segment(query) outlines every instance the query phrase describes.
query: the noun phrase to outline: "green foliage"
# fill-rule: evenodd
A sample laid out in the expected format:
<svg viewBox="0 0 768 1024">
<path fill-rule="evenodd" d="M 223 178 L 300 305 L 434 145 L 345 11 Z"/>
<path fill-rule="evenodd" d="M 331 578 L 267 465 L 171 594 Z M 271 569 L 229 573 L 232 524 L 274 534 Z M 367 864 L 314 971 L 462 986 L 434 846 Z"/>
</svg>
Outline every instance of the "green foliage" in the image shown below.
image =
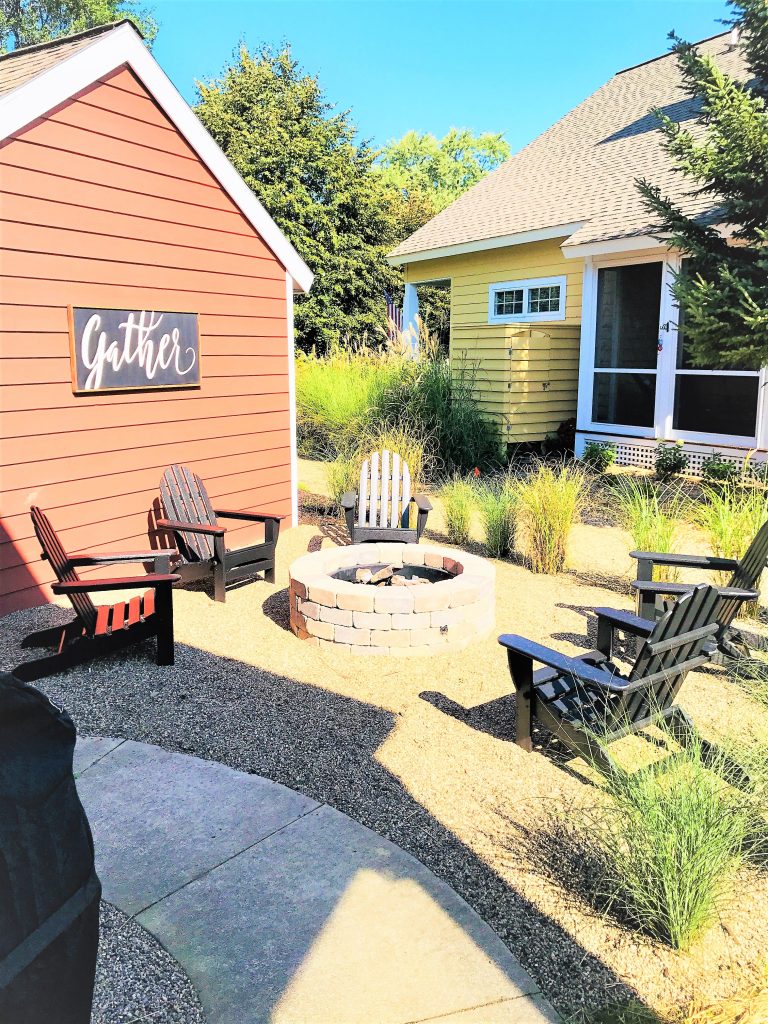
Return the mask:
<svg viewBox="0 0 768 1024">
<path fill-rule="evenodd" d="M 583 470 L 576 463 L 565 462 L 558 464 L 542 463 L 525 479 L 516 483 L 518 545 L 533 572 L 555 574 L 561 571 L 565 565 L 567 544 L 572 528 L 578 521 L 587 496 L 588 484 Z"/>
<path fill-rule="evenodd" d="M 392 189 L 392 209 L 400 234 L 404 238 L 415 231 L 510 156 L 509 146 L 500 134 L 484 133 L 477 136 L 467 129 L 452 129 L 439 141 L 433 134 L 410 131 L 399 140 L 391 141 L 385 146 L 377 161 L 382 179 Z"/>
<path fill-rule="evenodd" d="M 768 709 L 768 661 L 764 654 L 756 653 L 751 657 L 741 657 L 729 666 L 728 673 L 729 678 L 744 691 L 757 703 Z"/>
<path fill-rule="evenodd" d="M 452 372 L 446 359 L 438 354 L 416 361 L 362 347 L 353 352 L 334 348 L 327 357 L 300 357 L 296 363 L 297 416 L 299 449 L 302 454 L 322 458 L 345 452 L 356 446 L 361 435 L 393 426 L 419 440 L 434 462 L 425 470 L 430 477 L 435 469 L 467 471 L 476 466 L 486 467 L 499 459 L 500 440 L 494 425 L 484 416 L 472 394 L 472 368 L 459 368 Z"/>
<path fill-rule="evenodd" d="M 654 766 L 629 773 L 618 770 L 604 780 L 611 804 L 597 809 L 576 827 L 583 830 L 583 842 L 599 865 L 599 895 L 606 908 L 658 939 L 678 949 L 688 948 L 717 918 L 719 910 L 732 893 L 733 875 L 748 856 L 749 845 L 759 830 L 762 794 L 750 789 L 736 789 L 725 781 L 731 777 L 731 765 L 723 751 L 707 751 L 702 741 L 693 738 L 670 766 Z"/>
<path fill-rule="evenodd" d="M 739 467 L 731 460 L 724 459 L 720 453 L 714 453 L 702 462 L 702 473 L 704 480 L 712 482 L 733 482 L 739 475 Z"/>
<path fill-rule="evenodd" d="M 709 222 L 687 214 L 650 181 L 637 182 L 647 210 L 656 217 L 656 230 L 669 244 L 691 258 L 692 272 L 679 275 L 674 288 L 685 326 L 685 347 L 694 365 L 709 368 L 760 367 L 768 362 L 768 110 L 765 103 L 768 96 L 768 4 L 763 0 L 729 0 L 735 15 L 731 23 L 739 27 L 741 47 L 748 67 L 744 82 L 738 82 L 722 72 L 709 56 L 700 53 L 690 44 L 671 34 L 686 92 L 702 104 L 695 125 L 684 128 L 657 109 L 664 147 L 678 170 L 688 178 L 689 192 L 709 198 L 714 212 Z M 729 225 L 738 244 L 730 246 L 713 222 Z"/>
<path fill-rule="evenodd" d="M 465 544 L 469 540 L 472 515 L 476 502 L 476 492 L 472 485 L 464 478 L 455 475 L 440 487 L 439 494 L 442 504 L 446 525 L 448 539 L 452 543 L 459 545 Z"/>
<path fill-rule="evenodd" d="M 611 444 L 602 444 L 597 442 L 587 441 L 581 460 L 590 471 L 597 473 L 603 473 L 615 462 L 617 454 L 616 446 Z"/>
<path fill-rule="evenodd" d="M 630 533 L 636 550 L 664 553 L 672 553 L 677 546 L 680 536 L 681 520 L 685 517 L 688 505 L 684 497 L 678 492 L 669 488 L 660 490 L 649 478 L 628 476 L 621 478 L 614 492 L 612 502 L 622 526 Z M 679 571 L 673 567 L 654 566 L 654 577 L 656 581 L 673 582 L 678 579 Z"/>
<path fill-rule="evenodd" d="M 0 6 L 0 53 L 44 42 L 124 19 L 132 21 L 142 33 L 148 45 L 155 39 L 158 27 L 154 17 L 134 0 L 4 0 Z"/>
<path fill-rule="evenodd" d="M 360 472 L 363 462 L 373 452 L 387 450 L 400 456 L 408 465 L 413 490 L 422 486 L 426 475 L 431 475 L 433 461 L 428 445 L 423 438 L 401 427 L 386 426 L 378 429 L 370 428 L 365 430 L 330 462 L 326 463 L 325 470 L 327 487 L 334 506 L 339 510 L 341 497 L 345 492 L 358 490 Z"/>
<path fill-rule="evenodd" d="M 325 465 L 325 473 L 328 492 L 334 507 L 338 512 L 341 508 L 341 498 L 346 492 L 357 490 L 358 485 L 359 465 L 356 452 L 339 454 L 336 458 Z"/>
<path fill-rule="evenodd" d="M 218 79 L 198 83 L 197 115 L 317 277 L 309 295 L 297 298 L 295 318 L 297 340 L 302 348 L 326 351 L 335 340 L 358 337 L 366 331 L 377 337 L 386 327 L 383 293 L 396 287 L 400 278 L 383 257 L 397 240 L 388 206 L 388 188 L 372 167 L 376 154 L 367 143 L 356 141 L 356 129 L 347 112 L 333 113 L 316 78 L 304 72 L 293 59 L 288 46 L 278 52 L 265 46 L 252 54 L 243 46 Z"/>
<path fill-rule="evenodd" d="M 713 553 L 718 556 L 737 559 L 741 558 L 764 522 L 768 519 L 768 492 L 761 486 L 742 486 L 733 483 L 717 486 L 708 486 L 704 489 L 703 502 L 695 509 L 694 520 L 707 534 Z M 756 615 L 759 611 L 757 602 L 744 602 L 739 613 L 744 616 Z M 731 573 L 718 573 L 716 581 L 724 585 Z"/>
<path fill-rule="evenodd" d="M 683 449 L 683 442 L 677 442 L 671 445 L 660 443 L 657 447 L 655 459 L 655 470 L 657 478 L 662 481 L 666 481 L 677 474 L 684 473 L 690 460 Z"/>
<path fill-rule="evenodd" d="M 488 555 L 495 558 L 501 558 L 511 553 L 515 538 L 515 516 L 517 501 L 517 490 L 513 481 L 505 476 L 500 476 L 478 485 L 476 492 L 476 499 L 479 510 L 485 545 Z"/>
</svg>

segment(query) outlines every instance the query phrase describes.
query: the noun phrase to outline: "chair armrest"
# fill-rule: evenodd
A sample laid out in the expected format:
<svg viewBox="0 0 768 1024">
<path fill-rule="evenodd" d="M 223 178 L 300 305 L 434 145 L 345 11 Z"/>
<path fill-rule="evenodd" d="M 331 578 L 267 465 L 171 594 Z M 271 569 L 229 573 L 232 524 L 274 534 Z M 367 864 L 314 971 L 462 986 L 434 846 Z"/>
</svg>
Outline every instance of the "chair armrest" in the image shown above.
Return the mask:
<svg viewBox="0 0 768 1024">
<path fill-rule="evenodd" d="M 154 588 L 179 582 L 182 578 L 179 574 L 171 573 L 169 574 L 148 574 L 138 577 L 128 577 L 113 579 L 104 579 L 89 581 L 63 582 L 52 584 L 52 591 L 56 594 L 64 595 L 124 589 Z"/>
<path fill-rule="evenodd" d="M 695 584 L 657 582 L 653 581 L 633 581 L 631 585 L 633 589 L 642 594 L 678 596 L 689 593 L 694 589 Z M 729 587 L 717 587 L 718 594 L 723 599 L 756 600 L 759 596 L 758 591 Z"/>
<path fill-rule="evenodd" d="M 430 511 L 433 507 L 426 495 L 419 493 L 411 496 L 411 501 L 415 503 L 419 511 L 426 512 Z"/>
<path fill-rule="evenodd" d="M 182 522 L 164 519 L 160 519 L 156 521 L 156 526 L 160 528 L 173 531 L 188 532 L 214 536 L 221 536 L 226 532 L 226 528 L 204 524 Z"/>
<path fill-rule="evenodd" d="M 654 628 L 655 623 L 629 612 L 605 607 L 597 607 L 593 610 L 598 617 L 598 621 L 603 620 L 609 622 L 613 629 L 617 629 L 638 636 L 648 636 Z"/>
<path fill-rule="evenodd" d="M 343 494 L 340 500 L 341 507 L 345 509 L 354 509 L 357 499 L 357 492 L 353 491 L 350 491 Z"/>
<path fill-rule="evenodd" d="M 629 556 L 640 561 L 649 561 L 656 565 L 663 565 L 715 571 L 732 570 L 737 569 L 739 562 L 734 559 L 706 555 L 702 556 L 681 554 L 638 551 L 631 551 Z"/>
<path fill-rule="evenodd" d="M 508 634 L 499 637 L 498 642 L 508 650 L 522 655 L 542 664 L 599 687 L 622 691 L 626 690 L 626 682 L 622 681 L 618 684 L 614 681 L 616 677 L 610 673 L 588 664 L 581 659 L 567 656 L 518 635 Z"/>
<path fill-rule="evenodd" d="M 159 557 L 165 557 L 174 558 L 178 556 L 177 550 L 173 548 L 159 549 L 150 552 L 111 554 L 89 553 L 73 556 L 68 556 L 68 560 L 72 566 L 87 566 L 91 565 L 154 561 Z"/>
<path fill-rule="evenodd" d="M 216 508 L 214 511 L 216 515 L 237 520 L 253 521 L 257 521 L 261 522 L 269 520 L 281 521 L 288 516 L 268 513 L 254 513 L 236 510 L 228 510 Z"/>
</svg>

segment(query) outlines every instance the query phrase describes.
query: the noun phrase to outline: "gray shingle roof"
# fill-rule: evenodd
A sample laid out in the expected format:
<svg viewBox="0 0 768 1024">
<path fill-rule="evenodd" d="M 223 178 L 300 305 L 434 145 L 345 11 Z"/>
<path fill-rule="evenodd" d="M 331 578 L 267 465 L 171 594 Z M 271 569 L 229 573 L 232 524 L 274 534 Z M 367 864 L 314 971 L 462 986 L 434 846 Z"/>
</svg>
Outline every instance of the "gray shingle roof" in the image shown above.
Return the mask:
<svg viewBox="0 0 768 1024">
<path fill-rule="evenodd" d="M 710 213 L 712 200 L 689 195 L 690 182 L 674 170 L 661 146 L 661 138 L 650 110 L 658 106 L 677 122 L 690 122 L 695 115 L 697 106 L 683 92 L 675 56 L 668 54 L 620 72 L 568 114 L 409 237 L 389 254 L 393 259 L 424 253 L 430 250 L 574 224 L 581 226 L 568 236 L 565 246 L 647 234 L 651 226 L 634 185 L 636 177 L 647 177 L 680 203 L 689 215 Z M 728 32 L 697 44 L 700 51 L 711 54 L 723 71 L 742 79 L 747 75 L 742 52 L 732 42 Z"/>
<path fill-rule="evenodd" d="M 89 29 L 82 32 L 48 42 L 22 48 L 0 55 L 0 95 L 9 92 L 25 83 L 39 74 L 91 44 L 93 40 L 125 23 L 126 18 L 119 21 Z"/>
</svg>

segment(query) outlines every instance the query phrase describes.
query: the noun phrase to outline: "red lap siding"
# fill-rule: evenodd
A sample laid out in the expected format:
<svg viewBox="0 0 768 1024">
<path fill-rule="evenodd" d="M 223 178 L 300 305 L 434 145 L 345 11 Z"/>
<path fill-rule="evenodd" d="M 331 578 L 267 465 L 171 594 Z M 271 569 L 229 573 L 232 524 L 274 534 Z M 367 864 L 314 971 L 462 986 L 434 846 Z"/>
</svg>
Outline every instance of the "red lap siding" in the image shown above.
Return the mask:
<svg viewBox="0 0 768 1024">
<path fill-rule="evenodd" d="M 290 514 L 291 507 L 288 354 L 285 270 L 131 72 L 122 69 L 0 145 L 0 467 L 2 494 L 0 545 L 0 613 L 48 601 L 52 574 L 41 560 L 27 511 L 33 502 L 46 509 L 69 551 L 148 548 L 152 508 L 164 466 L 186 461 L 205 478 L 215 505 Z M 199 314 L 202 385 L 197 390 L 75 396 L 71 391 L 67 307 L 71 306 L 195 311 Z M 261 528 L 231 522 L 228 533 L 230 547 L 259 537 Z"/>
</svg>

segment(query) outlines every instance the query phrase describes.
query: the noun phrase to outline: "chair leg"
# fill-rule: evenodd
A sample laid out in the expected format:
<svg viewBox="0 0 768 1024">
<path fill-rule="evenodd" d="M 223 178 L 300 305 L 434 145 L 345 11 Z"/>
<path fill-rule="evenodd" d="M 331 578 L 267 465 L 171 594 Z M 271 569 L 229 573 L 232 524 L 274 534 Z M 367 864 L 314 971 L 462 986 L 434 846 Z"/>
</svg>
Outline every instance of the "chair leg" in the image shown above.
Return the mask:
<svg viewBox="0 0 768 1024">
<path fill-rule="evenodd" d="M 157 640 L 157 665 L 174 665 L 174 637 L 172 585 L 168 584 L 159 586 L 156 590 Z"/>
<path fill-rule="evenodd" d="M 510 674 L 516 690 L 516 744 L 528 752 L 532 751 L 533 690 L 533 665 L 531 659 L 512 651 L 508 651 L 508 659 Z"/>
</svg>

